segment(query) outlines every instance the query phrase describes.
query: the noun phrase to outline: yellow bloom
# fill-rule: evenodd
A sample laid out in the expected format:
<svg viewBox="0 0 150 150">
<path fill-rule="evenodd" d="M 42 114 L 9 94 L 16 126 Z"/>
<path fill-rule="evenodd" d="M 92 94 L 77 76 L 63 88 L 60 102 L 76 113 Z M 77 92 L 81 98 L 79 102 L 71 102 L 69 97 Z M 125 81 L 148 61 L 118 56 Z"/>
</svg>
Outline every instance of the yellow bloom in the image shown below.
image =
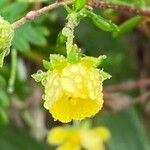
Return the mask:
<svg viewBox="0 0 150 150">
<path fill-rule="evenodd" d="M 70 63 L 64 56 L 58 55 L 50 55 L 50 62 L 44 61 L 44 65 L 48 70 L 47 72 L 39 74 L 34 74 L 33 77 L 37 81 L 41 81 L 44 87 L 44 97 L 43 95 L 44 102 L 44 106 L 52 115 L 54 119 L 65 123 L 69 122 L 73 120 L 80 120 L 93 116 L 101 110 L 103 103 L 103 95 L 102 91 L 103 87 L 103 82 L 106 78 L 110 78 L 110 75 L 96 68 L 97 65 L 101 60 L 104 56 L 98 58 L 90 57 L 84 57 L 80 58 L 78 62 L 74 63 Z"/>
<path fill-rule="evenodd" d="M 55 70 L 48 73 L 45 84 L 44 85 L 45 88 L 44 107 L 49 110 L 52 115 L 55 119 L 65 123 L 74 120 L 81 120 L 85 118 L 86 117 L 90 117 L 96 114 L 102 107 L 103 103 L 102 82 L 103 80 L 99 70 L 93 67 L 89 67 L 89 66 L 83 63 L 79 63 L 75 64 L 70 64 L 66 65 L 63 69 L 59 70 Z"/>
<path fill-rule="evenodd" d="M 99 127 L 92 129 L 83 128 L 66 126 L 67 127 L 56 127 L 51 130 L 48 134 L 48 136 L 47 140 L 49 144 L 54 145 L 58 145 L 58 146 L 57 150 L 80 150 L 83 148 L 87 150 L 105 150 L 104 142 L 106 142 L 106 138 L 108 140 L 110 136 L 109 130 L 108 129 L 103 127 Z M 100 130 L 105 136 L 104 138 L 103 134 L 101 137 L 101 134 L 97 134 L 96 130 Z"/>
</svg>

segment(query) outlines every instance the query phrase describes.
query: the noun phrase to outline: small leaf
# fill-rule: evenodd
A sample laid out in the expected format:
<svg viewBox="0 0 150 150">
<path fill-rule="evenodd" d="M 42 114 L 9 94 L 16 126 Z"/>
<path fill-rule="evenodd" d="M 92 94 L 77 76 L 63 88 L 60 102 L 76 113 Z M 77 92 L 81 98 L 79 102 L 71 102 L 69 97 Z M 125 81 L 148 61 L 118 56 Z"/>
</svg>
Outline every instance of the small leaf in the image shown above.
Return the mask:
<svg viewBox="0 0 150 150">
<path fill-rule="evenodd" d="M 67 39 L 67 37 L 62 34 L 62 33 L 61 31 L 58 35 L 57 40 L 57 47 L 60 45 L 64 45 L 62 44 L 66 43 Z"/>
<path fill-rule="evenodd" d="M 144 18 L 140 16 L 135 16 L 137 17 L 134 17 L 128 20 L 119 26 L 119 32 L 115 32 L 114 31 L 113 36 L 116 37 L 120 36 L 130 31 L 140 24 L 144 19 Z"/>
<path fill-rule="evenodd" d="M 67 57 L 68 62 L 72 63 L 76 63 L 79 62 L 79 61 L 81 57 L 79 47 L 78 49 L 77 45 L 73 45 L 72 49 L 69 53 Z"/>
<path fill-rule="evenodd" d="M 75 0 L 74 7 L 75 10 L 78 11 L 82 9 L 83 7 L 84 9 L 85 4 L 86 6 L 87 0 Z"/>
<path fill-rule="evenodd" d="M 72 11 L 72 10 L 68 5 L 64 4 L 64 7 L 67 12 L 67 13 L 71 13 Z"/>
<path fill-rule="evenodd" d="M 108 20 L 98 15 L 97 15 L 94 13 L 88 10 L 86 10 L 87 15 L 98 28 L 104 31 L 110 31 L 108 32 L 114 31 L 118 31 L 119 30 L 117 26 L 118 25 L 116 25 Z"/>
</svg>

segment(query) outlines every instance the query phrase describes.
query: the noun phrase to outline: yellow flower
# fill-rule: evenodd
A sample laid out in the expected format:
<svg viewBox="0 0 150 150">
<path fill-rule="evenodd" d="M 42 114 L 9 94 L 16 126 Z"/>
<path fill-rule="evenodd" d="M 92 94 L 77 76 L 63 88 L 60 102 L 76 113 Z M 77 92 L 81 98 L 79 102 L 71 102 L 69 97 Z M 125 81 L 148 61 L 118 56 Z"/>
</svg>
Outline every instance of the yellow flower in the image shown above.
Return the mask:
<svg viewBox="0 0 150 150">
<path fill-rule="evenodd" d="M 37 81 L 41 81 L 44 87 L 44 97 L 43 95 L 44 102 L 44 106 L 52 115 L 55 120 L 58 120 L 65 123 L 69 122 L 73 120 L 80 120 L 93 116 L 100 111 L 103 105 L 103 92 L 102 94 L 103 86 L 103 82 L 105 79 L 110 77 L 110 75 L 96 68 L 98 62 L 101 61 L 101 57 L 97 58 L 91 57 L 85 57 L 81 58 L 78 62 L 74 63 L 70 63 L 64 56 L 58 55 L 51 55 L 50 58 L 51 62 L 44 61 L 44 64 L 45 68 L 48 68 L 48 71 L 44 73 L 38 74 L 34 74 L 33 76 L 36 80 Z"/>
<path fill-rule="evenodd" d="M 82 63 L 79 63 L 75 64 L 69 64 L 62 69 L 61 70 L 55 70 L 48 73 L 45 84 L 44 85 L 45 88 L 44 107 L 49 110 L 49 111 L 55 119 L 65 123 L 69 122 L 73 120 L 81 120 L 85 118 L 86 117 L 90 117 L 96 114 L 102 107 L 103 103 L 102 82 L 103 80 L 99 70 L 93 67 L 89 67 L 89 66 Z"/>
<path fill-rule="evenodd" d="M 57 146 L 58 144 L 58 146 L 57 150 L 80 150 L 83 148 L 87 150 L 105 150 L 105 147 L 104 142 L 109 139 L 110 135 L 109 131 L 107 128 L 103 127 L 99 127 L 92 129 L 83 128 L 67 126 L 65 127 L 56 127 L 51 130 L 48 134 L 48 136 L 47 140 L 49 144 Z M 97 130 L 100 130 L 102 134 L 97 134 Z M 105 137 L 102 135 L 105 134 Z"/>
</svg>

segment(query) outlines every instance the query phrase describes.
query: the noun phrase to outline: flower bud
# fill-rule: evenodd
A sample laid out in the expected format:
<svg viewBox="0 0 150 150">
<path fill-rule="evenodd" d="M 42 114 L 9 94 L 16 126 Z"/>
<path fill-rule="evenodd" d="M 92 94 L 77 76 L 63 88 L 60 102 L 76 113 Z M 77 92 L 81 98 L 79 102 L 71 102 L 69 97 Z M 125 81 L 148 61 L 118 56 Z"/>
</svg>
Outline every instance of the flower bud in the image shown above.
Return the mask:
<svg viewBox="0 0 150 150">
<path fill-rule="evenodd" d="M 10 23 L 6 21 L 1 17 L 0 18 L 0 53 L 1 53 L 6 50 L 9 49 L 9 48 L 11 45 L 12 40 L 14 35 L 14 31 Z"/>
</svg>

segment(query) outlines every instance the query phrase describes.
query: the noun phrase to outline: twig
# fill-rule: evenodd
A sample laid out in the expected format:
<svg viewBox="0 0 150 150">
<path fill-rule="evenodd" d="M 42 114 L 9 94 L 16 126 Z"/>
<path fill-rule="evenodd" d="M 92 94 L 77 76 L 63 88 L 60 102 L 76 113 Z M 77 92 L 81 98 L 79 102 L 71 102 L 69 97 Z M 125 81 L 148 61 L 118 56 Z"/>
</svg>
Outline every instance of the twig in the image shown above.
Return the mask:
<svg viewBox="0 0 150 150">
<path fill-rule="evenodd" d="M 58 8 L 62 6 L 64 6 L 64 4 L 70 4 L 73 2 L 71 1 L 66 1 L 64 2 L 56 2 L 47 6 L 44 7 L 38 10 L 34 10 L 27 13 L 24 17 L 17 21 L 12 24 L 12 27 L 15 29 L 21 26 L 31 20 L 33 20 L 37 18 L 37 17 L 42 15 L 44 13 L 54 9 Z"/>
<path fill-rule="evenodd" d="M 138 15 L 148 17 L 150 17 L 150 10 L 146 10 L 138 8 L 136 8 L 132 6 L 122 4 L 110 3 L 103 1 L 90 0 L 89 3 L 90 6 L 94 8 L 109 9 L 119 10 L 125 12 L 127 12 L 129 14 Z"/>
<path fill-rule="evenodd" d="M 148 17 L 150 17 L 150 10 L 145 10 L 141 9 L 126 5 L 110 3 L 102 1 L 89 0 L 88 4 L 90 7 L 97 8 L 107 9 L 111 8 L 111 9 L 123 11 L 134 15 L 138 15 Z M 73 2 L 73 0 L 70 1 L 58 2 L 56 2 L 54 3 L 44 7 L 38 10 L 34 10 L 27 13 L 24 17 L 17 21 L 12 24 L 13 28 L 15 29 L 28 22 L 28 21 L 36 19 L 36 18 L 44 13 L 54 9 L 58 8 L 62 6 L 64 6 L 64 2 L 67 6 L 67 4 L 72 4 Z"/>
<path fill-rule="evenodd" d="M 14 86 L 16 77 L 17 65 L 17 53 L 16 49 L 13 49 L 11 52 L 11 69 L 9 83 L 8 91 L 11 95 L 14 91 Z"/>
<path fill-rule="evenodd" d="M 142 80 L 134 81 L 128 81 L 120 84 L 112 85 L 105 87 L 104 92 L 108 93 L 106 92 L 124 91 L 131 90 L 132 89 L 142 87 L 150 86 L 150 79 L 140 79 Z"/>
</svg>

